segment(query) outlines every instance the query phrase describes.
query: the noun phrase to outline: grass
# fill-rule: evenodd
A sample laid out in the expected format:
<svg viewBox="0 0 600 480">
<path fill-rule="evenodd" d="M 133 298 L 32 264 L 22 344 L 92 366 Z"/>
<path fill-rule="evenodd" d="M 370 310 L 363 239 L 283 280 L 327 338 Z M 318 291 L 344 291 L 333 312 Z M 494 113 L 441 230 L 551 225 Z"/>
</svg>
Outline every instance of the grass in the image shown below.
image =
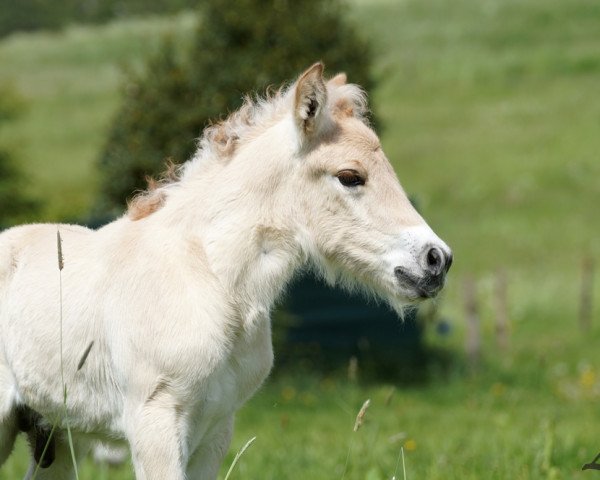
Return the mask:
<svg viewBox="0 0 600 480">
<path fill-rule="evenodd" d="M 378 60 L 377 67 L 382 83 L 373 96 L 387 125 L 382 141 L 408 189 L 418 194 L 424 214 L 455 248 L 458 269 L 486 272 L 501 264 L 527 271 L 570 267 L 585 250 L 600 254 L 594 202 L 600 195 L 597 129 L 600 106 L 594 99 L 593 87 L 600 74 L 600 64 L 595 53 L 600 44 L 595 33 L 600 23 L 600 9 L 595 2 L 517 1 L 478 2 L 461 0 L 453 2 L 431 0 L 426 2 L 397 2 L 384 8 L 373 9 L 369 24 L 377 26 Z"/>
<path fill-rule="evenodd" d="M 518 373 L 508 367 L 489 369 L 486 374 L 465 379 L 458 371 L 450 378 L 439 378 L 426 385 L 399 388 L 385 384 L 354 384 L 342 378 L 313 375 L 290 375 L 272 379 L 238 415 L 235 438 L 222 470 L 222 476 L 236 453 L 252 435 L 257 437 L 252 447 L 240 459 L 230 478 L 276 480 L 289 478 L 332 479 L 349 479 L 389 480 L 394 473 L 400 448 L 405 449 L 407 479 L 509 479 L 587 478 L 591 472 L 580 472 L 582 465 L 591 461 L 598 452 L 596 431 L 598 392 L 590 388 L 582 366 L 551 358 L 536 358 L 518 365 L 525 365 Z M 103 478 L 89 461 L 80 466 L 80 479 L 109 478 L 113 480 L 134 479 L 129 466 L 107 471 Z M 9 478 L 18 478 L 25 464 L 25 449 L 20 444 L 18 453 L 2 471 Z M 367 394 L 372 400 L 361 429 L 353 433 L 355 417 Z"/>
<path fill-rule="evenodd" d="M 73 26 L 62 32 L 47 32 L 13 35 L 0 42 L 0 83 L 13 84 L 29 105 L 24 114 L 15 122 L 3 128 L 2 140 L 14 146 L 29 180 L 30 192 L 43 201 L 44 209 L 40 215 L 48 220 L 79 217 L 90 209 L 96 190 L 95 162 L 113 114 L 118 106 L 120 93 L 124 81 L 123 68 L 139 68 L 145 57 L 157 47 L 165 35 L 169 34 L 181 43 L 194 27 L 194 17 L 188 13 L 174 17 L 142 19 L 118 22 L 99 27 Z"/>
<path fill-rule="evenodd" d="M 252 444 L 256 439 L 256 437 L 252 437 L 240 450 L 236 455 L 231 464 L 225 476 L 224 480 L 228 480 L 239 460 L 244 453 Z"/>
<path fill-rule="evenodd" d="M 600 5 L 594 0 L 458 0 L 451 2 L 440 0 L 353 0 L 350 13 L 375 46 L 375 71 L 380 83 L 371 96 L 384 123 L 382 143 L 408 191 L 416 193 L 420 209 L 431 225 L 454 249 L 455 263 L 440 311 L 452 328 L 442 337 L 431 324 L 426 328 L 428 346 L 453 354 L 450 361 L 427 365 L 423 384 L 403 386 L 371 382 L 364 372 L 359 383 L 314 372 L 276 375 L 239 414 L 234 440 L 221 475 L 248 438 L 258 438 L 240 459 L 230 479 L 341 479 L 348 458 L 345 479 L 386 480 L 395 475 L 398 456 L 403 447 L 407 479 L 586 479 L 596 474 L 580 469 L 600 452 L 597 431 L 600 390 L 600 280 L 595 283 L 594 329 L 581 333 L 577 322 L 581 259 L 588 254 L 600 261 L 600 227 L 597 210 L 600 199 L 600 106 L 596 93 L 600 78 Z M 85 213 L 96 189 L 93 164 L 118 101 L 121 64 L 139 61 L 155 47 L 161 35 L 172 30 L 183 44 L 194 26 L 190 14 L 171 18 L 148 18 L 95 27 L 73 27 L 63 33 L 16 35 L 0 42 L 0 81 L 12 81 L 29 101 L 28 111 L 2 136 L 18 147 L 34 192 L 47 199 L 43 218 L 57 219 Z M 478 372 L 469 373 L 462 356 L 464 337 L 462 278 L 467 272 L 477 276 L 481 309 L 484 361 Z M 508 271 L 511 348 L 503 352 L 494 343 L 493 293 L 496 270 Z M 80 468 L 80 479 L 133 479 L 130 467 L 100 470 L 87 461 Z M 17 453 L 0 471 L 0 478 L 20 478 L 26 467 L 24 444 L 20 442 Z M 360 431 L 352 432 L 356 413 L 367 397 L 372 401 Z"/>
</svg>

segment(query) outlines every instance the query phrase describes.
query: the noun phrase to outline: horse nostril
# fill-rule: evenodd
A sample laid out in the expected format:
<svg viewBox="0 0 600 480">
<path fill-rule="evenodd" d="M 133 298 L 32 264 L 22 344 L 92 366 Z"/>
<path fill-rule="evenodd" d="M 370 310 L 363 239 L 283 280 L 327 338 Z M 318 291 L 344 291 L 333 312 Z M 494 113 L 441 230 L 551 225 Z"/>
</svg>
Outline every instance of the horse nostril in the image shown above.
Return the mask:
<svg viewBox="0 0 600 480">
<path fill-rule="evenodd" d="M 444 270 L 445 264 L 444 253 L 440 249 L 436 247 L 432 247 L 427 251 L 426 258 L 427 268 L 429 272 L 433 275 L 439 275 Z"/>
</svg>

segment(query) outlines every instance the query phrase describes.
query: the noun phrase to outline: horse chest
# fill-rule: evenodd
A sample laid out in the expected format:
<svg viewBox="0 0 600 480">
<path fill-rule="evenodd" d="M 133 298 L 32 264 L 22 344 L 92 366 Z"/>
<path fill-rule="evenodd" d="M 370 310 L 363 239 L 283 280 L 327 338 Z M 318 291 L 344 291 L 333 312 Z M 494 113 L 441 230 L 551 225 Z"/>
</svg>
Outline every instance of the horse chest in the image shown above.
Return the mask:
<svg viewBox="0 0 600 480">
<path fill-rule="evenodd" d="M 260 323 L 247 330 L 243 330 L 236 340 L 229 356 L 222 366 L 213 375 L 209 382 L 206 400 L 217 410 L 225 414 L 232 413 L 239 408 L 255 393 L 269 373 L 273 363 L 273 351 L 272 347 L 270 321 L 266 315 Z"/>
</svg>

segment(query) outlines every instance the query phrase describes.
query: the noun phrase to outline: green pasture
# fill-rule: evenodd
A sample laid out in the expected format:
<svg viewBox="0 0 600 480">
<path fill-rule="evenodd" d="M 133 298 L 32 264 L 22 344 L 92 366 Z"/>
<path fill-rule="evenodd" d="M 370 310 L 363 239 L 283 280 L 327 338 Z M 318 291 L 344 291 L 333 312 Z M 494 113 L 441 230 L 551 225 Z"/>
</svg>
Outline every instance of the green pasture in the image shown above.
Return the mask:
<svg viewBox="0 0 600 480">
<path fill-rule="evenodd" d="M 598 370 L 588 361 L 575 362 L 556 357 L 566 353 L 573 354 L 575 342 L 562 345 L 547 345 L 554 355 L 523 351 L 504 362 L 502 367 L 486 367 L 485 373 L 474 377 L 466 376 L 459 370 L 451 371 L 448 378 L 437 373 L 427 384 L 401 387 L 390 384 L 355 384 L 342 377 L 322 377 L 314 375 L 286 375 L 269 380 L 261 392 L 238 414 L 235 437 L 221 474 L 221 480 L 236 452 L 253 436 L 258 438 L 240 460 L 231 478 L 264 480 L 303 479 L 325 480 L 336 479 L 387 480 L 404 478 L 399 456 L 404 449 L 406 478 L 434 480 L 529 479 L 593 479 L 597 472 L 580 470 L 583 464 L 591 462 L 598 452 Z M 81 480 L 133 480 L 130 464 L 117 468 L 98 468 L 88 460 L 80 469 Z M 21 441 L 15 454 L 0 472 L 1 478 L 18 479 L 26 469 L 26 447 Z M 357 432 L 352 432 L 356 415 L 366 398 L 372 400 L 363 425 Z"/>
<path fill-rule="evenodd" d="M 437 302 L 439 313 L 451 326 L 449 334 L 439 335 L 433 322 L 426 325 L 426 340 L 436 359 L 424 366 L 422 383 L 405 385 L 372 381 L 364 371 L 354 383 L 344 376 L 301 372 L 276 374 L 239 414 L 233 445 L 221 474 L 247 439 L 258 437 L 236 467 L 231 479 L 288 479 L 387 480 L 404 478 L 399 453 L 403 446 L 407 479 L 595 479 L 600 472 L 580 469 L 600 452 L 600 280 L 596 274 L 593 330 L 582 332 L 578 324 L 582 258 L 590 256 L 600 262 L 600 2 L 595 0 L 353 0 L 348 11 L 362 33 L 372 41 L 378 87 L 370 94 L 383 124 L 382 143 L 406 190 L 417 198 L 419 208 L 436 232 L 454 248 L 455 261 L 444 297 Z M 31 191 L 43 201 L 42 220 L 72 219 L 87 213 L 96 192 L 96 160 L 124 84 L 123 66 L 137 69 L 167 33 L 183 46 L 195 26 L 192 13 L 178 16 L 121 21 L 98 27 L 71 27 L 63 32 L 12 35 L 0 42 L 0 82 L 12 83 L 27 101 L 26 112 L 2 133 L 0 140 L 13 146 L 29 178 Z M 464 358 L 463 280 L 468 273 L 476 278 L 483 330 L 483 361 L 472 371 Z M 501 270 L 507 274 L 511 346 L 504 352 L 494 342 L 494 294 L 496 275 Z M 133 479 L 129 468 L 99 470 L 89 462 L 81 468 L 80 479 Z M 25 447 L 23 443 L 0 472 L 0 479 L 19 479 L 26 467 Z M 362 429 L 353 433 L 354 418 L 366 398 L 372 399 Z"/>
<path fill-rule="evenodd" d="M 19 119 L 3 131 L 0 139 L 9 144 L 21 161 L 30 180 L 29 185 L 31 192 L 43 202 L 42 218 L 49 221 L 80 217 L 89 211 L 97 188 L 95 162 L 105 138 L 113 114 L 118 106 L 121 92 L 125 87 L 126 69 L 140 68 L 145 57 L 157 48 L 167 34 L 184 43 L 194 25 L 194 16 L 189 14 L 172 17 L 115 22 L 101 27 L 88 27 L 72 26 L 61 32 L 15 34 L 0 41 L 0 84 L 11 84 L 25 99 L 26 109 Z"/>
</svg>

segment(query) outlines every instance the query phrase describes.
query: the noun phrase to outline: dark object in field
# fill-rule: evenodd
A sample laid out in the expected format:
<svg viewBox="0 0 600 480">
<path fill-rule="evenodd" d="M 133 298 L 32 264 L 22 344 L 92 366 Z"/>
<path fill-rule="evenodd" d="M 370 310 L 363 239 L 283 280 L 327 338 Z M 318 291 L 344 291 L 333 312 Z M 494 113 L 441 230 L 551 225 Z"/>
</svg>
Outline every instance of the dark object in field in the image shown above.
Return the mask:
<svg viewBox="0 0 600 480">
<path fill-rule="evenodd" d="M 587 464 L 585 464 L 582 468 L 582 470 L 592 469 L 593 470 L 600 470 L 600 463 L 595 463 L 600 460 L 600 452 L 591 463 Z"/>
<path fill-rule="evenodd" d="M 17 411 L 17 423 L 20 431 L 27 433 L 34 450 L 34 458 L 37 464 L 42 468 L 47 468 L 51 466 L 55 458 L 55 443 L 52 437 L 52 430 L 43 424 L 41 415 L 30 408 L 26 406 L 20 406 Z"/>
</svg>

